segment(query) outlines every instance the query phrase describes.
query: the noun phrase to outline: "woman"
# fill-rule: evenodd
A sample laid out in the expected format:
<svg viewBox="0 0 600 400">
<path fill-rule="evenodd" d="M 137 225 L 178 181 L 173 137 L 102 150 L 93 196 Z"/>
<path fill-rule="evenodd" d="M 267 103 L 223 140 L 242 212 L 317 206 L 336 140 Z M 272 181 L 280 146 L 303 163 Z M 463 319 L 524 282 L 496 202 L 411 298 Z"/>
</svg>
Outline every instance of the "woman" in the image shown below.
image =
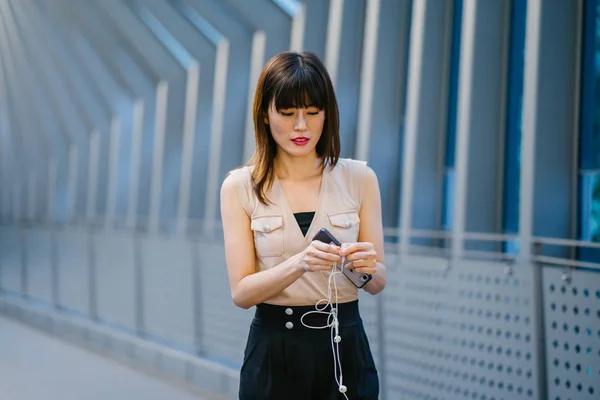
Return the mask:
<svg viewBox="0 0 600 400">
<path fill-rule="evenodd" d="M 339 158 L 340 144 L 338 107 L 330 77 L 322 63 L 313 53 L 281 53 L 267 62 L 258 81 L 254 102 L 256 150 L 248 165 L 229 173 L 221 188 L 221 208 L 227 265 L 233 301 L 241 308 L 257 307 L 250 330 L 240 377 L 240 399 L 277 400 L 378 399 L 378 376 L 358 308 L 358 289 L 335 268 L 341 266 L 372 275 L 372 279 L 362 288 L 373 295 L 381 292 L 387 283 L 383 255 L 383 237 L 379 186 L 374 172 L 363 162 Z M 326 228 L 344 245 L 340 246 L 312 240 L 321 228 Z"/>
</svg>

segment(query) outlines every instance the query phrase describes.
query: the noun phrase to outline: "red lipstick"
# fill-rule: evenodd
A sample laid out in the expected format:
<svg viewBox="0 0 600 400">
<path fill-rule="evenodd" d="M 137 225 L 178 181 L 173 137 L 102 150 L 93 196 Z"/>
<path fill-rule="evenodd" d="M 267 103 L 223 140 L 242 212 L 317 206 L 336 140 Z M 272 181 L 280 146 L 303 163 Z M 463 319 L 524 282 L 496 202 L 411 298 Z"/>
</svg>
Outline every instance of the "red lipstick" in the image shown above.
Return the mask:
<svg viewBox="0 0 600 400">
<path fill-rule="evenodd" d="M 293 139 L 292 140 L 292 141 L 295 145 L 300 146 L 305 146 L 309 141 L 309 139 L 305 137 L 298 137 Z"/>
</svg>

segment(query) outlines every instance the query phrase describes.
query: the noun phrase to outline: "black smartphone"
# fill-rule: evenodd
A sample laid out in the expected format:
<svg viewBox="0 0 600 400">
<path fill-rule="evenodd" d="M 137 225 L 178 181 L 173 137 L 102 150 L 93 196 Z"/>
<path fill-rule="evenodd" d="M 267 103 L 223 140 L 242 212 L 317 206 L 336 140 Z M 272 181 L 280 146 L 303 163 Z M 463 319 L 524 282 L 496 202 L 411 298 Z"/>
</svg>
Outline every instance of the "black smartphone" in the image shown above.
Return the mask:
<svg viewBox="0 0 600 400">
<path fill-rule="evenodd" d="M 359 289 L 365 286 L 372 278 L 372 274 L 360 273 L 355 271 L 351 269 L 346 268 L 344 263 L 341 269 L 344 276 L 345 276 Z M 341 247 L 341 243 L 325 228 L 323 228 L 314 236 L 313 240 L 317 240 L 329 244 L 333 244 Z"/>
</svg>

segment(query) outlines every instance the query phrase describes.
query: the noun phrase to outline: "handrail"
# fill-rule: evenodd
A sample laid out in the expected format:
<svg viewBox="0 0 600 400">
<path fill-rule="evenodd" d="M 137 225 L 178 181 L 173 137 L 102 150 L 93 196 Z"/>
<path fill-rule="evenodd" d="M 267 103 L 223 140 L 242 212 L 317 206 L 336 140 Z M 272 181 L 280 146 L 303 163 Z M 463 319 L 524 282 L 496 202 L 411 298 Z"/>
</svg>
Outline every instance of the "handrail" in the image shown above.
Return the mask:
<svg viewBox="0 0 600 400">
<path fill-rule="evenodd" d="M 594 269 L 600 270 L 600 264 L 596 263 L 573 260 L 547 256 L 534 256 L 533 259 L 540 263 L 556 265 L 560 266 L 575 267 Z"/>
<path fill-rule="evenodd" d="M 486 259 L 491 260 L 514 261 L 517 257 L 512 254 L 499 252 L 476 250 L 464 250 L 463 254 L 465 259 Z M 451 248 L 435 247 L 411 244 L 408 248 L 411 251 L 417 251 L 422 254 L 439 255 L 443 255 L 449 257 L 451 256 Z"/>
<path fill-rule="evenodd" d="M 515 261 L 517 257 L 513 254 L 500 252 L 493 252 L 477 250 L 464 250 L 462 255 L 470 256 L 474 258 L 481 258 L 493 260 L 510 261 Z"/>
<path fill-rule="evenodd" d="M 421 239 L 452 239 L 454 236 L 452 231 L 438 230 L 411 230 L 405 233 L 398 228 L 385 227 L 383 230 L 385 236 L 400 237 L 405 237 Z M 533 237 L 531 241 L 535 244 L 542 244 L 562 246 L 596 248 L 600 249 L 600 243 L 580 240 L 553 238 L 551 237 Z M 466 240 L 481 241 L 498 241 L 496 242 L 519 240 L 519 234 L 513 234 L 487 233 L 479 232 L 464 232 L 462 238 Z"/>
<path fill-rule="evenodd" d="M 600 243 L 586 241 L 567 239 L 563 239 L 547 237 L 533 237 L 533 244 L 542 244 L 562 246 L 577 247 L 597 248 L 600 249 Z"/>
<path fill-rule="evenodd" d="M 449 239 L 454 236 L 452 231 L 438 230 L 409 230 L 406 234 L 398 228 L 385 227 L 384 230 L 384 236 L 402 237 L 406 236 L 410 238 L 437 239 Z M 518 235 L 514 234 L 486 233 L 480 232 L 465 232 L 462 237 L 467 240 L 490 241 L 495 242 L 508 241 L 518 239 Z"/>
<path fill-rule="evenodd" d="M 45 228 L 70 227 L 108 229 L 108 231 L 116 231 L 136 233 L 145 233 L 144 224 L 150 218 L 138 217 L 136 226 L 115 225 L 106 226 L 106 219 L 101 217 L 92 219 L 84 218 L 67 221 L 33 220 L 24 219 L 18 220 L 9 219 L 4 221 L 0 220 L 0 226 L 40 227 Z M 536 253 L 532 257 L 532 261 L 570 267 L 580 267 L 600 270 L 600 263 L 587 262 L 555 257 L 540 255 L 540 248 L 532 250 Z M 600 249 L 600 243 L 589 242 L 578 240 L 563 239 L 547 237 L 534 237 L 532 241 L 535 245 L 546 245 L 580 247 Z M 485 259 L 492 260 L 513 261 L 517 259 L 516 255 L 504 252 L 464 249 L 462 258 L 469 259 Z M 222 227 L 217 223 L 210 232 L 205 232 L 203 219 L 187 219 L 188 233 L 183 236 L 195 235 L 214 239 L 223 234 Z M 409 253 L 440 256 L 447 258 L 451 257 L 451 249 L 447 247 L 440 247 L 410 243 L 408 247 Z M 469 232 L 463 235 L 463 239 L 498 242 L 503 241 L 518 240 L 518 235 Z M 416 230 L 411 230 L 406 235 L 411 238 L 422 239 L 453 239 L 452 231 Z M 177 226 L 178 218 L 160 220 L 161 226 L 170 225 Z M 398 228 L 384 228 L 384 235 L 396 234 L 401 235 Z M 398 246 L 386 242 L 386 247 L 393 251 L 399 251 Z M 177 235 L 174 231 L 173 235 Z"/>
<path fill-rule="evenodd" d="M 452 233 L 451 231 L 435 230 L 410 230 L 406 236 L 411 237 L 417 238 L 436 239 L 440 239 L 447 238 L 451 237 Z M 384 227 L 383 230 L 385 236 L 402 237 L 406 235 L 398 228 Z"/>
</svg>

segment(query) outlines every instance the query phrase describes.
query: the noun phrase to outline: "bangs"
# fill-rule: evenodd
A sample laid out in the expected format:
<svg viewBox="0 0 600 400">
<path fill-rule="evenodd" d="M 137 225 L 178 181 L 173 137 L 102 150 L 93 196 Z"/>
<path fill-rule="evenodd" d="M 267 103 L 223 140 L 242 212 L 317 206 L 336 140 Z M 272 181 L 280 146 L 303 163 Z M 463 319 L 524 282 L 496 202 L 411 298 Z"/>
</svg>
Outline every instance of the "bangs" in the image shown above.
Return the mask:
<svg viewBox="0 0 600 400">
<path fill-rule="evenodd" d="M 325 83 L 317 71 L 304 64 L 304 66 L 297 67 L 292 71 L 288 71 L 287 76 L 281 76 L 275 83 L 273 92 L 273 96 L 276 110 L 279 111 L 283 109 L 316 107 L 320 110 L 324 110 L 327 103 L 327 88 Z M 269 104 L 272 100 L 273 99 L 269 99 Z"/>
</svg>

